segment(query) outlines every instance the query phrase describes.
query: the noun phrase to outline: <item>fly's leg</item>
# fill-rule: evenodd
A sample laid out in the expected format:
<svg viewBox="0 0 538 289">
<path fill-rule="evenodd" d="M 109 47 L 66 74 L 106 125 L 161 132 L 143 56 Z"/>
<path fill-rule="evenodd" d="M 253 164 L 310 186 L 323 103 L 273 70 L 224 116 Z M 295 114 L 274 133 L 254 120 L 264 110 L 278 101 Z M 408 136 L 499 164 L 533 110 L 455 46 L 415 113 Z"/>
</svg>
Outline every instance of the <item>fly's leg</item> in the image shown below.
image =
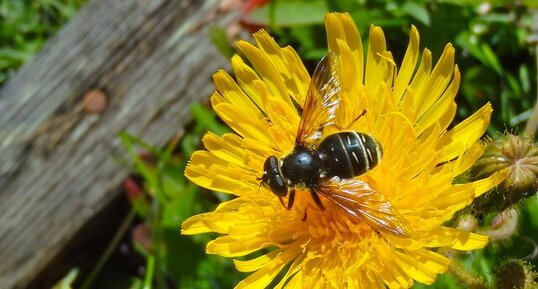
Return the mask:
<svg viewBox="0 0 538 289">
<path fill-rule="evenodd" d="M 287 208 L 287 207 L 284 202 L 283 199 L 283 197 L 279 197 L 279 200 L 283 207 L 286 208 Z"/>
<path fill-rule="evenodd" d="M 321 211 L 325 211 L 325 208 L 322 203 L 317 192 L 312 188 L 311 187 L 310 192 L 312 197 L 317 206 Z"/>
<path fill-rule="evenodd" d="M 308 206 L 307 206 L 304 211 L 304 214 L 302 219 L 301 219 L 303 222 L 306 221 L 306 220 L 308 216 L 307 214 Z"/>
<path fill-rule="evenodd" d="M 289 194 L 287 209 L 289 210 L 293 207 L 295 196 L 295 189 L 291 189 L 290 193 Z"/>
</svg>

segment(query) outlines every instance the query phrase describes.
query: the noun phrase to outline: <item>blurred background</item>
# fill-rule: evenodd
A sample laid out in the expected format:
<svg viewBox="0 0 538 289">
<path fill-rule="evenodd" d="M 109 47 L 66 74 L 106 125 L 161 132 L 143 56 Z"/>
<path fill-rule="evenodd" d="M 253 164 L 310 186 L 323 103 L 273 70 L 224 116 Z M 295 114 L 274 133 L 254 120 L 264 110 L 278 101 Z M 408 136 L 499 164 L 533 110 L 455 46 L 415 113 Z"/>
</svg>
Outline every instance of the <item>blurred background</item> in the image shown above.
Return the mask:
<svg viewBox="0 0 538 289">
<path fill-rule="evenodd" d="M 480 1 L 468 0 L 414 1 L 274 0 L 163 1 L 0 0 L 0 131 L 2 162 L 0 173 L 0 242 L 1 260 L 13 260 L 0 267 L 0 288 L 71 288 L 231 288 L 246 276 L 235 269 L 230 259 L 205 254 L 205 245 L 214 235 L 181 236 L 180 225 L 190 215 L 211 210 L 230 196 L 196 187 L 183 177 L 183 170 L 191 154 L 200 147 L 201 136 L 209 130 L 219 134 L 229 131 L 215 116 L 207 104 L 211 90 L 210 75 L 220 67 L 227 68 L 227 61 L 234 53 L 233 43 L 262 28 L 270 31 L 279 44 L 294 46 L 310 70 L 327 51 L 323 19 L 325 12 L 340 11 L 352 14 L 366 45 L 370 24 L 381 26 L 396 62 L 400 63 L 407 45 L 411 24 L 420 32 L 421 48 L 430 48 L 435 62 L 448 42 L 454 43 L 457 52 L 456 61 L 463 76 L 457 100 L 457 121 L 467 117 L 487 102 L 491 102 L 494 110 L 488 133 L 489 140 L 502 138 L 503 134 L 531 135 L 524 140 L 536 147 L 537 107 L 538 1 Z M 480 278 L 493 289 L 500 286 L 500 278 L 523 268 L 536 271 L 538 267 L 538 206 L 535 169 L 533 186 L 506 206 L 480 205 L 478 213 L 469 209 L 456 216 L 450 225 L 490 235 L 493 242 L 485 249 L 469 253 L 453 253 L 468 275 Z M 417 284 L 413 288 L 467 288 L 457 272 L 443 274 L 432 286 Z M 41 177 L 48 174 L 59 180 L 50 186 L 34 186 L 19 194 L 26 183 L 41 183 Z M 101 169 L 83 157 L 95 154 L 95 163 L 108 165 L 106 173 L 98 174 Z M 111 143 L 98 152 L 91 149 Z M 87 166 L 80 172 L 72 170 L 81 165 Z"/>
</svg>

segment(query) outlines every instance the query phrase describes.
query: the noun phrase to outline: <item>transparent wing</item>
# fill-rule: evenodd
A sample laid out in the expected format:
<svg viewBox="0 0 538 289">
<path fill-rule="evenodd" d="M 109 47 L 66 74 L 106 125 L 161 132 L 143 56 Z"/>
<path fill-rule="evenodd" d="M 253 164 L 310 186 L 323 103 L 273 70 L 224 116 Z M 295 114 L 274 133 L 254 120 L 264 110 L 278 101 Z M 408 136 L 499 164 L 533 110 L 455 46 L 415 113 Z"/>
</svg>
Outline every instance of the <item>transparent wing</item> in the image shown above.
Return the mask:
<svg viewBox="0 0 538 289">
<path fill-rule="evenodd" d="M 409 230 L 405 220 L 382 194 L 373 190 L 365 183 L 359 180 L 334 178 L 316 190 L 317 192 L 331 201 L 346 212 L 350 218 L 365 222 L 376 230 L 394 235 L 398 237 L 409 237 Z"/>
<path fill-rule="evenodd" d="M 318 64 L 313 74 L 302 111 L 301 118 L 298 129 L 295 142 L 295 147 L 303 147 L 320 139 L 322 135 L 323 128 L 334 123 L 335 111 L 340 102 L 341 92 L 342 91 L 340 81 L 336 72 L 337 57 L 335 53 L 331 52 L 322 59 Z"/>
</svg>

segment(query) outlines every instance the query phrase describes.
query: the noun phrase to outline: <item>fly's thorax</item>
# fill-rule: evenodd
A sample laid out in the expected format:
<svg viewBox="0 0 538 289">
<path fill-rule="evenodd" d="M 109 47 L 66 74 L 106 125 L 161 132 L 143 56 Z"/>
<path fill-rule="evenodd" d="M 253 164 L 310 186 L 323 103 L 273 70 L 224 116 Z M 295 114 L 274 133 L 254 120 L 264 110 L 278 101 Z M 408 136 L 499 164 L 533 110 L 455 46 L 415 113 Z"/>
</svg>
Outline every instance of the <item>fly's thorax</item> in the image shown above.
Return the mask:
<svg viewBox="0 0 538 289">
<path fill-rule="evenodd" d="M 322 166 L 322 161 L 319 155 L 315 150 L 308 148 L 301 148 L 293 151 L 293 152 L 282 159 L 281 168 L 282 174 L 288 183 L 288 185 L 297 185 L 303 183 L 307 186 L 315 184 L 319 180 L 323 165 Z"/>
</svg>

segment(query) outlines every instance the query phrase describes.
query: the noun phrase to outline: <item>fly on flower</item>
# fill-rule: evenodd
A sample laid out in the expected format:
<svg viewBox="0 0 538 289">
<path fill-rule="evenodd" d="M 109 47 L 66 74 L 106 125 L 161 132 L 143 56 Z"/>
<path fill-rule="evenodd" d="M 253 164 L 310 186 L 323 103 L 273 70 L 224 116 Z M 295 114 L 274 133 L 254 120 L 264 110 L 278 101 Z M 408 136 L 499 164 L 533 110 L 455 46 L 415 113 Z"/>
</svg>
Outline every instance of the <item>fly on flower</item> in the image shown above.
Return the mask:
<svg viewBox="0 0 538 289">
<path fill-rule="evenodd" d="M 471 250 L 485 247 L 488 237 L 443 226 L 459 210 L 502 181 L 506 175 L 500 173 L 468 183 L 454 182 L 455 178 L 471 167 L 484 150 L 480 138 L 488 126 L 492 109 L 489 103 L 458 125 L 451 125 L 457 109 L 455 99 L 460 81 L 454 48 L 448 43 L 438 62 L 433 61 L 429 50 L 420 51 L 419 33 L 411 27 L 409 45 L 400 64 L 387 48 L 384 33 L 380 27 L 370 26 L 368 50 L 364 50 L 358 28 L 349 14 L 329 12 L 325 19 L 329 54 L 310 77 L 299 56 L 291 47 L 280 47 L 266 31 L 253 34 L 255 44 L 240 40 L 236 45 L 242 54 L 231 57 L 233 76 L 220 69 L 213 77 L 217 88 L 211 97 L 211 104 L 218 115 L 234 131 L 220 136 L 210 132 L 202 139 L 205 149 L 194 152 L 184 174 L 196 184 L 212 190 L 230 194 L 233 198 L 220 204 L 215 210 L 190 217 L 182 225 L 182 234 L 218 233 L 218 237 L 207 243 L 207 253 L 233 258 L 238 271 L 253 273 L 237 284 L 236 289 L 257 288 L 363 288 L 382 289 L 410 288 L 415 281 L 432 285 L 438 274 L 447 271 L 451 259 L 436 252 L 436 248 Z M 304 211 L 310 206 L 317 206 L 326 210 L 314 209 L 304 220 Z M 292 210 L 284 210 L 278 199 L 285 200 Z M 260 178 L 269 189 L 259 190 Z"/>
<path fill-rule="evenodd" d="M 342 92 L 339 78 L 336 72 L 337 56 L 333 53 L 328 53 L 316 67 L 309 86 L 292 152 L 280 160 L 274 155 L 267 158 L 264 164 L 264 172 L 260 182 L 271 190 L 288 210 L 292 208 L 297 188 L 305 188 L 309 190 L 315 203 L 320 210 L 326 210 L 319 196 L 319 194 L 341 209 L 354 221 L 364 221 L 376 230 L 402 237 L 408 236 L 405 221 L 388 200 L 380 193 L 373 190 L 364 182 L 352 178 L 367 172 L 378 164 L 382 156 L 381 144 L 369 134 L 353 131 L 346 131 L 330 134 L 322 140 L 323 130 L 332 127 L 343 130 L 334 123 L 337 108 L 341 102 Z M 351 122 L 359 120 L 367 111 L 364 111 Z M 288 204 L 284 205 L 283 197 L 288 196 Z"/>
</svg>

